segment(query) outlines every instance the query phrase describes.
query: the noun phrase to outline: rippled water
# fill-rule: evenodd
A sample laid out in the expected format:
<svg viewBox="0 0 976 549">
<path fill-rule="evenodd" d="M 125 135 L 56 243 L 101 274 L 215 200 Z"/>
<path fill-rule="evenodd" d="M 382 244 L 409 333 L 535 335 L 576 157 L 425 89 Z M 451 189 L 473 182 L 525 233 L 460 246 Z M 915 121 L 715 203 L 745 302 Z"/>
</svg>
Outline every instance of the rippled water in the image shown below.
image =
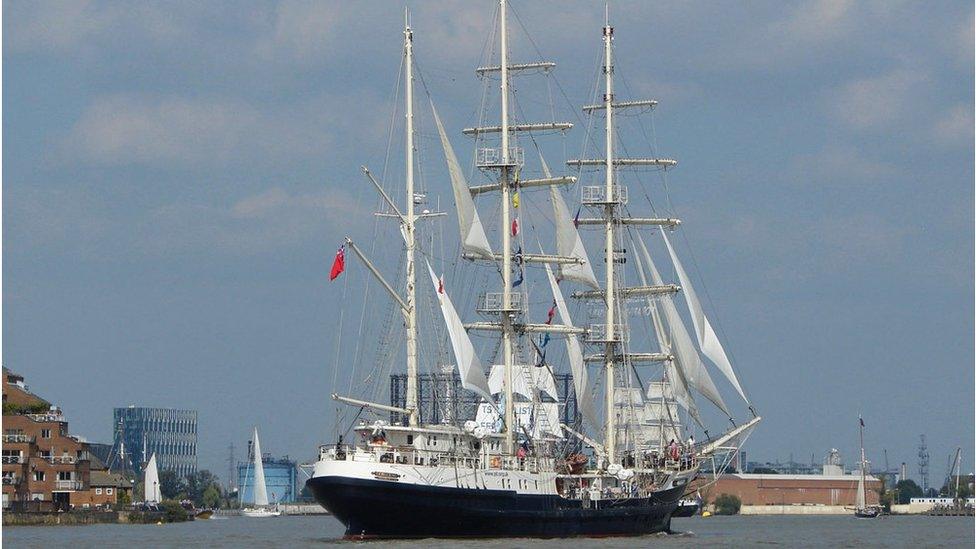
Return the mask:
<svg viewBox="0 0 976 549">
<path fill-rule="evenodd" d="M 571 542 L 574 549 L 580 547 L 625 548 L 649 546 L 686 547 L 753 547 L 758 545 L 794 547 L 974 547 L 974 519 L 967 517 L 885 517 L 874 520 L 859 520 L 844 516 L 738 516 L 722 517 L 674 519 L 671 526 L 681 534 L 645 536 L 640 538 L 578 539 Z M 120 525 L 3 527 L 3 541 L 13 547 L 69 547 L 76 549 L 91 547 L 269 547 L 274 546 L 307 547 L 342 544 L 347 546 L 357 543 L 341 541 L 343 527 L 333 517 L 322 516 L 255 519 L 231 517 L 169 525 Z M 566 547 L 566 540 L 505 539 L 501 540 L 427 540 L 415 542 L 367 542 L 368 547 L 415 547 L 428 549 L 432 547 Z"/>
</svg>

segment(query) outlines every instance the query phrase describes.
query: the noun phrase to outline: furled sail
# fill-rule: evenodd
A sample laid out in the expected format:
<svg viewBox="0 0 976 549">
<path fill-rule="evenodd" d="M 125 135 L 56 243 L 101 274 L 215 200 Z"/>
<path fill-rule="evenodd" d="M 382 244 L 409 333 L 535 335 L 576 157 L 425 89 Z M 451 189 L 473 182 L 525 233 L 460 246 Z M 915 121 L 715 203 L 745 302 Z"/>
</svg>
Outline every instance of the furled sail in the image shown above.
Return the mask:
<svg viewBox="0 0 976 549">
<path fill-rule="evenodd" d="M 559 267 L 561 278 L 583 284 L 598 290 L 599 286 L 588 258 L 580 236 L 559 189 L 554 186 L 550 186 L 549 190 L 554 212 L 556 236 L 557 255 L 582 259 L 583 264 L 561 263 Z M 540 152 L 540 159 L 545 178 L 553 178 L 548 166 Z"/>
<path fill-rule="evenodd" d="M 742 389 L 724 349 L 706 317 L 688 276 L 685 272 L 664 230 L 660 232 L 665 242 L 674 265 L 690 312 L 700 348 L 703 354 L 713 362 L 725 376 L 738 392 L 745 402 L 750 403 Z"/>
<path fill-rule="evenodd" d="M 432 102 L 431 105 L 434 118 L 440 138 L 450 176 L 458 217 L 462 247 L 464 251 L 490 258 L 494 257 L 483 226 L 478 214 L 467 183 L 454 151 L 435 108 Z"/>
<path fill-rule="evenodd" d="M 159 503 L 162 499 L 155 452 L 150 458 L 145 469 L 144 476 L 144 491 L 146 503 Z"/>
<path fill-rule="evenodd" d="M 264 472 L 262 454 L 256 426 L 254 429 L 253 442 L 254 464 L 254 481 L 253 485 L 254 503 L 255 506 L 267 506 L 269 502 Z"/>
<path fill-rule="evenodd" d="M 589 396 L 587 374 L 580 344 L 575 334 L 566 334 L 566 346 L 574 383 L 574 387 L 578 407 L 584 419 L 594 426 L 599 426 L 592 408 L 593 403 Z M 550 266 L 546 263 L 545 268 L 562 324 L 568 326 L 572 326 L 572 321 L 562 293 L 555 279 Z"/>
<path fill-rule="evenodd" d="M 430 276 L 435 289 L 451 342 L 463 388 L 476 392 L 488 401 L 492 402 L 491 392 L 480 361 L 475 353 L 473 345 L 455 309 L 451 300 L 428 262 L 427 264 Z"/>
<path fill-rule="evenodd" d="M 727 415 L 731 415 L 700 358 L 670 296 L 662 296 L 660 301 L 664 314 L 664 319 L 671 335 L 671 350 L 684 378 L 690 386 L 713 403 Z M 636 239 L 639 244 L 644 260 L 651 275 L 651 282 L 655 285 L 663 285 L 663 281 L 653 262 L 647 249 L 640 237 Z"/>
</svg>

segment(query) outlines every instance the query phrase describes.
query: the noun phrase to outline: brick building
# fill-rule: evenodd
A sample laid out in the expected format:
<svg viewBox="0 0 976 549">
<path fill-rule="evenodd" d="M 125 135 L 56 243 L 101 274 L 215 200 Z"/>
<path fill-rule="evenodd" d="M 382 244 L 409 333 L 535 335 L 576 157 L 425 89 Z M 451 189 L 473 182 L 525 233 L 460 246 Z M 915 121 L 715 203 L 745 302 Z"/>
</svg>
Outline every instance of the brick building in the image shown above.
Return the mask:
<svg viewBox="0 0 976 549">
<path fill-rule="evenodd" d="M 68 421 L 58 408 L 28 389 L 22 376 L 3 367 L 2 391 L 3 409 L 2 483 L 3 508 L 15 507 L 43 510 L 64 509 L 90 502 L 89 491 L 92 465 L 86 442 L 68 433 Z"/>
<path fill-rule="evenodd" d="M 776 474 L 726 474 L 721 476 L 715 484 L 708 488 L 708 500 L 714 500 L 719 494 L 729 494 L 739 496 L 743 506 L 794 506 L 799 505 L 854 506 L 859 475 L 798 475 Z M 874 477 L 868 476 L 865 486 L 867 504 L 879 504 L 879 490 L 882 486 L 881 481 Z"/>
</svg>

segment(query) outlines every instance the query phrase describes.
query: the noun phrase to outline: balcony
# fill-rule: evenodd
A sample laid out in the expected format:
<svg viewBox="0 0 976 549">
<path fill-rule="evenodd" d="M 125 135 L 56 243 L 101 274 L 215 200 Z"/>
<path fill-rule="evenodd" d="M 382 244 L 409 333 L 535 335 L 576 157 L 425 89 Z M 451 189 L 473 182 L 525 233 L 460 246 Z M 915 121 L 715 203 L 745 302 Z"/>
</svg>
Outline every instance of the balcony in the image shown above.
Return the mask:
<svg viewBox="0 0 976 549">
<path fill-rule="evenodd" d="M 36 422 L 53 422 L 66 423 L 67 421 L 64 415 L 59 412 L 55 413 L 37 414 L 24 414 L 24 416 Z"/>
<path fill-rule="evenodd" d="M 41 455 L 40 458 L 45 460 L 53 464 L 73 464 L 77 461 L 75 457 L 69 455 L 55 456 L 45 455 Z"/>
<path fill-rule="evenodd" d="M 84 490 L 84 483 L 80 481 L 76 480 L 55 480 L 55 490 L 67 490 L 71 491 L 76 490 Z"/>
<path fill-rule="evenodd" d="M 18 476 L 2 476 L 2 484 L 5 485 L 16 486 L 22 484 L 22 478 Z"/>
<path fill-rule="evenodd" d="M 35 437 L 30 435 L 22 434 L 4 434 L 2 437 L 2 442 L 7 443 L 32 443 L 35 441 Z"/>
<path fill-rule="evenodd" d="M 505 168 L 505 167 L 512 168 L 524 165 L 524 150 L 520 147 L 509 147 L 508 162 L 503 161 L 503 152 L 502 148 L 478 148 L 476 152 L 476 163 L 477 167 L 482 169 Z"/>
<path fill-rule="evenodd" d="M 26 462 L 25 458 L 21 455 L 17 455 L 15 456 L 4 456 L 0 457 L 0 461 L 3 464 L 21 464 Z"/>
</svg>

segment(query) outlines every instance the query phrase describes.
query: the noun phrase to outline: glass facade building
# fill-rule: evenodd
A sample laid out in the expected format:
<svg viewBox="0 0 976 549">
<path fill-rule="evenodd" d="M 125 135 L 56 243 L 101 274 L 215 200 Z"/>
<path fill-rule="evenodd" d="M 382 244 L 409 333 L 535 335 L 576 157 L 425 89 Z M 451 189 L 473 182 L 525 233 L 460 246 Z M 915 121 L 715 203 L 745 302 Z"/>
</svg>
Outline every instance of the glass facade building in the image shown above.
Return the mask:
<svg viewBox="0 0 976 549">
<path fill-rule="evenodd" d="M 114 409 L 115 447 L 124 442 L 126 455 L 131 457 L 132 463 L 142 467 L 155 452 L 159 471 L 174 471 L 182 478 L 197 471 L 197 411 L 191 410 L 160 408 L 131 407 Z"/>
</svg>

